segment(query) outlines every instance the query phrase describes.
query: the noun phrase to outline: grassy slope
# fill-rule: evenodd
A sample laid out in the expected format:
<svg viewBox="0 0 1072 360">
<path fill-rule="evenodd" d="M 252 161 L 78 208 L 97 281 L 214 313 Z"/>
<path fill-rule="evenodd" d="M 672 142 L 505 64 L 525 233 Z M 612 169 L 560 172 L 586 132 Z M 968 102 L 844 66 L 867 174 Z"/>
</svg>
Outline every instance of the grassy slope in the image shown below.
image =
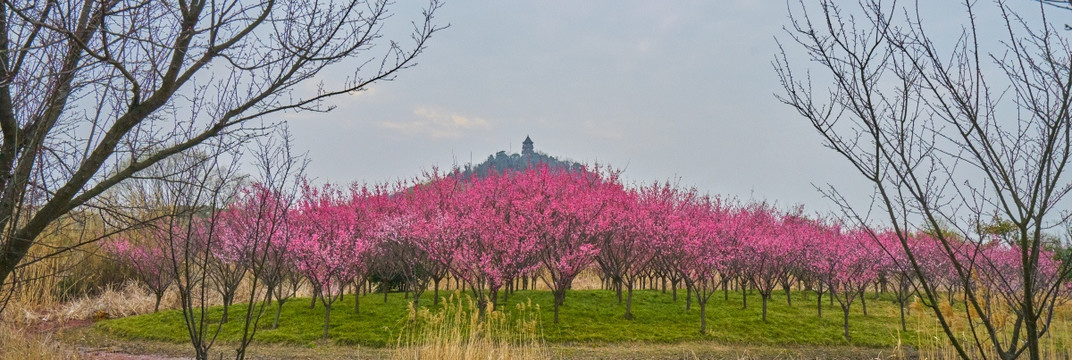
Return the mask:
<svg viewBox="0 0 1072 360">
<path fill-rule="evenodd" d="M 708 306 L 708 335 L 699 334 L 699 310 L 695 303 L 691 310 L 685 310 L 684 291 L 675 303 L 670 295 L 655 291 L 635 291 L 633 310 L 637 318 L 631 321 L 623 319 L 624 304 L 619 305 L 612 291 L 579 290 L 568 293 L 559 324 L 552 324 L 551 294 L 543 291 L 519 291 L 499 308 L 510 310 L 517 302 L 530 300 L 542 306 L 543 332 L 549 343 L 586 343 L 651 342 L 670 343 L 694 340 L 714 340 L 721 343 L 763 345 L 851 345 L 873 347 L 892 347 L 899 343 L 914 344 L 922 337 L 933 336 L 933 331 L 914 316 L 908 318 L 910 334 L 900 334 L 897 306 L 888 300 L 871 300 L 875 294 L 868 294 L 868 318 L 862 315 L 859 300 L 853 304 L 850 319 L 852 343 L 845 341 L 841 335 L 841 310 L 836 304 L 832 308 L 824 298 L 824 317 L 816 318 L 815 297 L 794 292 L 793 307 L 788 307 L 783 293 L 772 298 L 766 324 L 760 318 L 760 299 L 758 295 L 749 295 L 749 308 L 741 309 L 741 293 L 731 293 L 729 301 L 724 301 L 721 293 L 715 295 Z M 330 336 L 335 343 L 381 347 L 394 344 L 407 313 L 407 307 L 402 294 L 390 294 L 387 304 L 380 293 L 362 297 L 360 314 L 354 314 L 353 295 L 348 296 L 333 306 Z M 264 314 L 256 339 L 260 342 L 314 345 L 322 334 L 324 308 L 318 303 L 315 309 L 309 309 L 309 299 L 296 299 L 285 303 L 279 329 L 267 329 L 274 314 L 274 308 Z M 94 329 L 127 338 L 185 342 L 187 337 L 180 312 L 173 310 L 153 314 L 103 321 L 96 324 Z M 223 327 L 219 340 L 227 342 L 239 340 L 239 323 L 232 321 Z M 231 309 L 232 319 L 245 311 L 245 305 L 236 305 Z M 423 296 L 422 306 L 430 305 L 431 296 Z M 218 307 L 209 316 L 220 316 Z M 923 329 L 924 334 L 917 333 L 915 329 Z"/>
</svg>

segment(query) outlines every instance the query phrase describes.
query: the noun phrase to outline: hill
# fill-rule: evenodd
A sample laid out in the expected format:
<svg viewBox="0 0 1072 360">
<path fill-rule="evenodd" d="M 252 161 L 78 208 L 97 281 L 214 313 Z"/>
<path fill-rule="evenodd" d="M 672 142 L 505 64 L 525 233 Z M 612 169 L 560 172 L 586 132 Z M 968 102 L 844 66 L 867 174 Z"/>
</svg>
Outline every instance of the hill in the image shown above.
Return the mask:
<svg viewBox="0 0 1072 360">
<path fill-rule="evenodd" d="M 582 164 L 552 156 L 542 152 L 535 151 L 533 141 L 527 136 L 525 140 L 522 144 L 522 153 L 517 153 L 509 154 L 505 151 L 500 151 L 493 155 L 489 155 L 486 160 L 476 165 L 470 164 L 465 166 L 462 170 L 461 175 L 468 176 L 485 177 L 492 171 L 500 173 L 507 170 L 514 171 L 522 171 L 531 167 L 544 164 L 552 168 L 556 168 L 576 170 L 581 169 Z"/>
</svg>

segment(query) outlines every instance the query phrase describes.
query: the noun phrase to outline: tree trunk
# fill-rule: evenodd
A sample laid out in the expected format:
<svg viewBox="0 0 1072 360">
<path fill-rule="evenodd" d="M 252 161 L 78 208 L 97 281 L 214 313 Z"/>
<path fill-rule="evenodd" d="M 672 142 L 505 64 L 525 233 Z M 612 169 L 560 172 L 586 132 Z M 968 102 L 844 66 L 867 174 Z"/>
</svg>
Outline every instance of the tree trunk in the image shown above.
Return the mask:
<svg viewBox="0 0 1072 360">
<path fill-rule="evenodd" d="M 551 302 L 555 303 L 554 304 L 554 324 L 559 324 L 559 301 L 555 300 Z"/>
<path fill-rule="evenodd" d="M 433 280 L 434 284 L 434 292 L 433 305 L 438 305 L 439 301 L 439 285 L 441 278 L 438 278 Z"/>
<path fill-rule="evenodd" d="M 359 314 L 360 304 L 360 299 L 361 295 L 360 292 L 360 288 L 359 290 L 355 295 L 355 314 Z"/>
<path fill-rule="evenodd" d="M 630 320 L 634 319 L 634 315 L 631 312 L 631 307 L 633 294 L 633 290 L 631 286 L 629 286 L 627 291 L 628 293 L 626 302 L 626 306 L 625 319 Z"/>
<path fill-rule="evenodd" d="M 900 312 L 900 318 L 903 332 L 907 332 L 906 322 L 905 315 L 905 304 L 904 300 L 900 300 L 899 302 Z"/>
<path fill-rule="evenodd" d="M 327 303 L 325 303 L 325 322 L 323 330 L 323 340 L 327 340 L 328 336 L 330 320 L 331 305 Z"/>
<path fill-rule="evenodd" d="M 278 328 L 281 311 L 285 300 L 283 300 L 277 299 L 276 304 L 277 302 L 277 310 L 275 313 L 273 324 L 272 323 L 271 329 L 275 329 Z"/>
<path fill-rule="evenodd" d="M 614 286 L 618 302 L 620 304 L 622 303 L 623 299 L 622 289 L 623 283 L 620 279 L 615 279 L 614 282 L 613 286 Z M 630 283 L 630 288 L 633 286 L 631 281 Z"/>
<path fill-rule="evenodd" d="M 700 300 L 698 300 L 700 308 L 701 325 L 700 332 L 702 334 L 706 334 L 706 301 Z"/>
<path fill-rule="evenodd" d="M 162 299 L 163 295 L 162 291 L 161 293 L 157 293 L 155 294 L 155 298 L 154 313 L 158 312 Z"/>
<path fill-rule="evenodd" d="M 416 292 L 415 290 L 413 298 L 413 310 L 414 312 L 413 316 L 413 320 L 416 321 L 417 319 L 417 312 L 418 314 L 420 296 L 421 292 Z"/>
<path fill-rule="evenodd" d="M 818 317 L 822 318 L 822 297 L 823 293 L 819 292 L 817 292 L 817 311 Z"/>
<path fill-rule="evenodd" d="M 866 297 L 861 291 L 861 297 L 860 295 L 861 301 L 863 314 L 866 318 L 867 314 Z"/>
<path fill-rule="evenodd" d="M 478 312 L 478 316 L 480 320 L 486 319 L 485 318 L 487 310 L 487 306 L 488 302 L 486 297 L 481 296 L 477 302 Z"/>
<path fill-rule="evenodd" d="M 686 310 L 690 310 L 692 301 L 692 287 L 687 286 L 686 291 L 687 291 L 686 296 Z"/>
<path fill-rule="evenodd" d="M 209 360 L 208 351 L 201 346 L 196 346 L 195 349 L 195 359 L 200 360 Z"/>
<path fill-rule="evenodd" d="M 566 300 L 566 288 L 562 288 L 554 291 L 554 324 L 559 324 L 559 308 Z"/>
<path fill-rule="evenodd" d="M 844 336 L 847 341 L 851 341 L 851 338 L 849 334 L 849 311 L 848 307 L 844 307 L 843 316 L 843 320 L 844 320 L 843 324 L 844 330 Z"/>
<path fill-rule="evenodd" d="M 768 296 L 762 296 L 762 318 L 763 322 L 767 322 L 767 314 Z"/>
</svg>

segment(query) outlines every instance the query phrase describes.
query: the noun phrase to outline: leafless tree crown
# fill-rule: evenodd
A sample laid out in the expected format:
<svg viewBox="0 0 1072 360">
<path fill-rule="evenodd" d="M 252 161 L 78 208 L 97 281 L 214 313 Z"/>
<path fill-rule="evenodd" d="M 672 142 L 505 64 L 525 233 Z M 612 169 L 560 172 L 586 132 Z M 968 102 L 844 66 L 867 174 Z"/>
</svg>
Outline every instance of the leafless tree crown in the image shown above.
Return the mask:
<svg viewBox="0 0 1072 360">
<path fill-rule="evenodd" d="M 404 17 L 392 18 L 393 3 L 383 0 L 361 1 L 205 0 L 1 1 L 0 8 L 0 212 L 0 284 L 9 278 L 43 229 L 55 220 L 164 159 L 190 149 L 214 137 L 227 136 L 239 140 L 261 133 L 247 121 L 287 111 L 329 111 L 331 106 L 325 99 L 357 91 L 374 82 L 393 79 L 399 71 L 412 66 L 432 35 L 442 29 L 432 18 L 441 3 L 431 0 L 412 24 L 410 39 L 389 39 L 384 36 L 387 21 L 405 21 Z"/>
<path fill-rule="evenodd" d="M 894 228 L 911 260 L 906 269 L 920 279 L 918 289 L 941 322 L 960 356 L 1015 358 L 1025 353 L 1039 359 L 1039 337 L 1047 332 L 1054 305 L 1063 299 L 1062 285 L 1068 274 L 1068 260 L 1053 275 L 1040 270 L 1040 258 L 1068 245 L 1048 240 L 1069 225 L 1061 207 L 1072 187 L 1068 166 L 1072 155 L 1072 59 L 1066 30 L 1056 28 L 1047 16 L 1051 10 L 1068 4 L 1055 1 L 981 4 L 964 1 L 963 31 L 952 36 L 931 34 L 927 17 L 937 21 L 935 14 L 925 14 L 913 4 L 879 0 L 863 0 L 848 6 L 826 0 L 816 5 L 800 2 L 791 6 L 791 22 L 782 39 L 803 50 L 817 70 L 815 74 L 792 62 L 786 50 L 774 62 L 784 90 L 778 97 L 810 122 L 828 145 L 876 187 L 872 208 L 852 207 L 834 188 L 826 193 L 858 221 L 867 224 L 874 209 Z M 953 266 L 968 309 L 970 336 L 964 339 L 953 332 L 938 306 L 935 284 L 912 255 L 907 240 L 921 231 L 931 234 Z M 1001 285 L 985 286 L 978 280 L 978 269 L 995 265 L 984 250 L 1000 245 L 1019 249 L 1021 269 L 992 280 Z M 1015 320 L 1007 323 L 995 321 L 990 294 L 999 293 Z M 999 237 L 994 232 L 995 224 L 1008 225 Z"/>
</svg>

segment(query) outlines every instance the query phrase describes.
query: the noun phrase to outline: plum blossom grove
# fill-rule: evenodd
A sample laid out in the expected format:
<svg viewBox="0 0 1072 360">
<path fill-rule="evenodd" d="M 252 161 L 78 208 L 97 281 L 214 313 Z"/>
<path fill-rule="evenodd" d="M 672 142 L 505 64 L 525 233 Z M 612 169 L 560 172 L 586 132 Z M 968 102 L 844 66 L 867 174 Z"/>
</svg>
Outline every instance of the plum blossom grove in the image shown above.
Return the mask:
<svg viewBox="0 0 1072 360">
<path fill-rule="evenodd" d="M 626 305 L 624 318 L 633 319 L 632 293 L 645 283 L 671 282 L 676 302 L 679 284 L 685 292 L 683 307 L 699 306 L 698 330 L 705 332 L 707 319 L 720 315 L 706 313 L 707 301 L 721 291 L 728 301 L 730 288 L 750 289 L 762 296 L 762 321 L 767 320 L 767 303 L 795 289 L 817 293 L 815 317 L 822 317 L 822 301 L 833 301 L 840 307 L 845 339 L 851 339 L 849 309 L 866 313 L 867 289 L 889 289 L 900 306 L 903 329 L 905 307 L 922 280 L 948 290 L 948 301 L 955 301 L 957 291 L 970 290 L 988 293 L 985 309 L 996 309 L 1017 302 L 1023 286 L 1015 281 L 1023 270 L 1018 248 L 981 227 L 979 239 L 961 239 L 955 248 L 945 249 L 923 229 L 911 235 L 911 258 L 891 230 L 847 225 L 835 219 L 808 217 L 801 208 L 781 209 L 768 203 L 742 203 L 666 183 L 626 187 L 614 169 L 597 166 L 572 169 L 535 166 L 523 171 L 504 171 L 479 177 L 433 171 L 411 181 L 379 186 L 305 185 L 293 204 L 282 204 L 284 196 L 263 196 L 267 188 L 254 184 L 245 193 L 262 195 L 242 197 L 215 215 L 218 219 L 200 218 L 203 227 L 218 226 L 216 242 L 195 239 L 208 231 L 192 232 L 181 245 L 152 236 L 167 226 L 124 235 L 105 245 L 159 298 L 172 282 L 167 256 L 182 253 L 168 247 L 207 244 L 219 265 L 208 268 L 224 300 L 233 298 L 233 283 L 245 276 L 256 277 L 280 306 L 306 283 L 324 306 L 324 338 L 328 337 L 332 304 L 348 291 L 362 292 L 399 290 L 410 293 L 415 308 L 426 289 L 434 292 L 432 302 L 438 302 L 441 281 L 453 282 L 475 297 L 481 314 L 516 290 L 534 288 L 538 278 L 553 295 L 554 322 L 560 322 L 558 308 L 568 305 L 567 296 L 575 278 L 585 269 L 595 271 Z M 1043 290 L 1049 287 L 1064 269 L 1054 248 L 1044 253 L 1035 277 Z M 287 213 L 255 228 L 242 215 L 259 208 L 281 209 Z M 967 268 L 953 269 L 945 256 L 949 250 L 966 259 Z M 271 263 L 259 275 L 247 264 L 259 260 Z M 922 279 L 910 269 L 909 261 L 916 261 L 927 274 Z M 950 274 L 958 271 L 973 272 L 969 284 Z M 1038 297 L 1064 297 L 1056 292 L 1039 292 Z"/>
</svg>

